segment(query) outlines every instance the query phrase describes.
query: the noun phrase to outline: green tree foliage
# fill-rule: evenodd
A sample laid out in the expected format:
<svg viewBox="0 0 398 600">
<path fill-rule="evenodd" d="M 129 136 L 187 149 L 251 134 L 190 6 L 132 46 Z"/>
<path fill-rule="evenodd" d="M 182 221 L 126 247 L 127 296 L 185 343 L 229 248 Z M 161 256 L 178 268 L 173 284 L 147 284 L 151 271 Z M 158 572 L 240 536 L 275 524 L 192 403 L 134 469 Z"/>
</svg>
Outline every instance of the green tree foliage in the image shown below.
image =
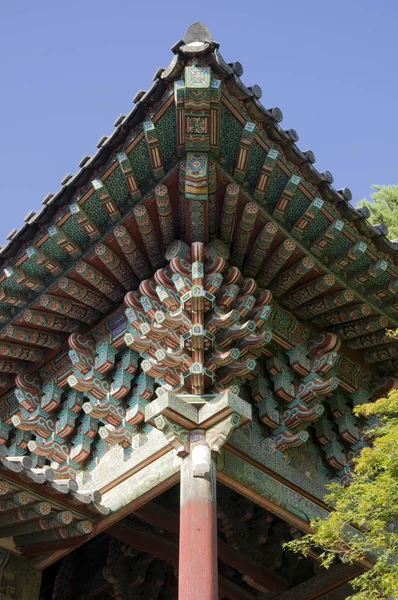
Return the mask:
<svg viewBox="0 0 398 600">
<path fill-rule="evenodd" d="M 326 500 L 334 509 L 327 519 L 315 521 L 311 524 L 314 532 L 287 544 L 288 549 L 305 554 L 314 547 L 321 552 L 321 559 L 324 566 L 329 567 L 337 557 L 346 562 L 355 562 L 370 559 L 374 566 L 358 577 L 352 583 L 355 592 L 351 599 L 362 600 L 392 599 L 398 597 L 398 390 L 393 390 L 388 396 L 373 403 L 357 407 L 354 412 L 367 416 L 377 415 L 382 418 L 383 425 L 372 432 L 374 439 L 373 445 L 365 448 L 355 463 L 352 483 L 346 487 L 336 484 L 332 484 Z M 357 528 L 358 533 L 353 533 L 351 525 Z"/>
<path fill-rule="evenodd" d="M 389 239 L 398 239 L 398 185 L 373 185 L 372 188 L 376 191 L 371 194 L 371 201 L 364 199 L 358 202 L 358 207 L 366 206 L 370 211 L 371 214 L 369 219 L 372 224 L 384 223 L 389 230 Z"/>
</svg>

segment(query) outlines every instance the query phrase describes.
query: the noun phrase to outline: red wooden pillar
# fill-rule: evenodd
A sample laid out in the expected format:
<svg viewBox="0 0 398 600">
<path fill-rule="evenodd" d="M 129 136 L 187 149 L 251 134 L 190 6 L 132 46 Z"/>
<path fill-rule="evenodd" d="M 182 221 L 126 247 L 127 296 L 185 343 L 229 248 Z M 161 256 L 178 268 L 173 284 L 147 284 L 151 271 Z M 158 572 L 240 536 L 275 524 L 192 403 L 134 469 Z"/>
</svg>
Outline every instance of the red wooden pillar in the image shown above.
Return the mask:
<svg viewBox="0 0 398 600">
<path fill-rule="evenodd" d="M 211 455 L 210 448 L 202 442 L 193 447 L 190 454 L 182 459 L 181 476 L 180 538 L 179 553 L 179 600 L 218 600 L 217 536 L 216 495 L 216 473 L 215 460 Z"/>
</svg>

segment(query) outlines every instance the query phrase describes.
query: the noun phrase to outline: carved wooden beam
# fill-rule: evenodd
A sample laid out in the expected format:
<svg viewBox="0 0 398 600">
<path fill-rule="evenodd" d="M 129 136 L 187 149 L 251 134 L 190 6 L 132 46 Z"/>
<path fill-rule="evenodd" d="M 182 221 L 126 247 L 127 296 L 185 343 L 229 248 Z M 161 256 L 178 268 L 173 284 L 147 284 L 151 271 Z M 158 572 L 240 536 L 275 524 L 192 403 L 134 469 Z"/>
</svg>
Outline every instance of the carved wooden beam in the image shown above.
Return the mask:
<svg viewBox="0 0 398 600">
<path fill-rule="evenodd" d="M 113 232 L 116 240 L 124 255 L 129 265 L 140 280 L 150 277 L 151 271 L 146 259 L 136 243 L 125 227 L 120 225 L 116 227 Z"/>
<path fill-rule="evenodd" d="M 388 326 L 389 318 L 383 315 L 361 320 L 350 325 L 345 325 L 333 327 L 332 331 L 338 335 L 342 340 L 346 340 L 366 335 L 385 328 Z"/>
<path fill-rule="evenodd" d="M 40 296 L 38 304 L 40 308 L 42 307 L 53 312 L 64 315 L 68 317 L 87 324 L 92 324 L 100 318 L 100 312 L 83 304 L 78 304 L 63 297 L 47 294 Z"/>
<path fill-rule="evenodd" d="M 294 264 L 291 268 L 284 272 L 275 280 L 271 286 L 271 291 L 279 295 L 281 295 L 286 292 L 297 283 L 314 267 L 315 263 L 313 257 L 304 257 Z"/>
<path fill-rule="evenodd" d="M 188 243 L 199 242 L 207 243 L 209 240 L 208 198 L 209 198 L 209 156 L 205 153 L 188 152 L 185 164 L 185 180 L 186 236 Z"/>
<path fill-rule="evenodd" d="M 208 221 L 209 239 L 211 240 L 217 237 L 218 225 L 218 217 L 217 194 L 217 177 L 216 164 L 213 160 L 209 159 L 208 170 Z M 218 145 L 218 138 L 217 143 Z"/>
<path fill-rule="evenodd" d="M 231 256 L 231 262 L 239 267 L 242 267 L 250 239 L 256 220 L 258 210 L 258 206 L 252 202 L 248 202 L 245 206 L 240 220 L 237 229 L 234 239 Z"/>
<path fill-rule="evenodd" d="M 179 204 L 178 224 L 179 228 L 180 234 L 185 240 L 186 234 L 186 210 L 185 187 L 186 161 L 182 160 L 179 166 L 179 186 L 178 190 Z"/>
<path fill-rule="evenodd" d="M 338 271 L 341 271 L 346 268 L 351 264 L 356 261 L 365 254 L 368 245 L 364 242 L 360 241 L 351 246 L 347 251 L 337 257 L 331 264 L 330 262 L 330 267 Z M 344 275 L 344 271 L 342 274 Z"/>
<path fill-rule="evenodd" d="M 58 331 L 73 332 L 77 331 L 80 327 L 80 322 L 61 316 L 57 316 L 44 312 L 27 309 L 22 314 L 19 319 L 23 322 Z"/>
<path fill-rule="evenodd" d="M 137 283 L 137 279 L 131 271 L 125 264 L 109 247 L 102 243 L 95 246 L 95 253 L 101 261 L 112 273 L 123 287 L 128 290 L 132 288 Z"/>
<path fill-rule="evenodd" d="M 58 281 L 58 285 L 59 289 L 82 303 L 94 308 L 102 313 L 107 312 L 113 306 L 112 302 L 101 294 L 92 290 L 92 289 L 67 277 L 61 277 Z"/>
<path fill-rule="evenodd" d="M 63 342 L 63 338 L 61 336 L 29 328 L 25 328 L 11 325 L 4 328 L 4 336 L 18 341 L 56 349 L 60 348 Z"/>
<path fill-rule="evenodd" d="M 386 271 L 389 265 L 387 261 L 382 259 L 370 264 L 367 269 L 351 279 L 351 283 L 358 285 L 362 285 L 374 279 L 375 279 Z"/>
<path fill-rule="evenodd" d="M 25 556 L 32 555 L 29 551 L 29 546 L 33 545 L 33 548 L 37 548 L 40 544 L 44 544 L 53 540 L 63 540 L 81 536 L 86 536 L 92 532 L 93 528 L 93 522 L 88 520 L 84 520 L 52 529 L 44 530 L 37 532 L 20 535 L 15 535 L 14 540 L 15 544 L 19 547 L 27 548 L 24 552 Z"/>
<path fill-rule="evenodd" d="M 22 535 L 29 534 L 70 524 L 73 519 L 73 515 L 71 511 L 67 510 L 66 511 L 55 513 L 51 515 L 38 518 L 36 513 L 32 520 L 27 521 L 20 519 L 9 525 L 0 523 L 0 536 L 3 537 Z M 23 515 L 27 513 L 27 511 L 23 511 Z M 47 502 L 41 504 L 47 504 L 50 506 Z"/>
<path fill-rule="evenodd" d="M 155 188 L 155 195 L 157 210 L 164 250 L 166 250 L 173 241 L 175 237 L 174 232 L 174 228 L 172 212 L 168 190 L 166 185 L 159 184 Z"/>
<path fill-rule="evenodd" d="M 321 299 L 306 303 L 296 309 L 297 314 L 298 314 L 304 318 L 310 318 L 340 307 L 350 303 L 354 300 L 355 294 L 350 290 L 345 290 L 333 294 L 324 296 Z"/>
<path fill-rule="evenodd" d="M 7 373 L 20 373 L 24 371 L 27 367 L 26 363 L 4 360 L 0 360 L 0 372 Z"/>
<path fill-rule="evenodd" d="M 151 219 L 147 210 L 143 203 L 134 207 L 134 214 L 139 231 L 147 254 L 154 269 L 161 267 L 164 263 L 163 253 Z"/>
<path fill-rule="evenodd" d="M 326 274 L 301 286 L 288 294 L 282 301 L 289 309 L 293 309 L 297 306 L 299 306 L 311 300 L 322 293 L 330 289 L 335 283 L 335 276 L 332 274 Z"/>
<path fill-rule="evenodd" d="M 375 346 L 390 344 L 396 341 L 394 338 L 389 336 L 387 332 L 383 331 L 377 331 L 377 332 L 367 335 L 348 340 L 347 345 L 349 348 L 354 349 L 372 348 Z"/>
<path fill-rule="evenodd" d="M 382 362 L 386 360 L 394 359 L 398 358 L 398 350 L 397 346 L 389 346 L 375 350 L 366 352 L 363 355 L 365 362 L 372 364 L 373 363 L 377 363 Z"/>
<path fill-rule="evenodd" d="M 257 283 L 262 287 L 266 287 L 274 278 L 283 266 L 289 259 L 292 255 L 296 248 L 296 244 L 293 240 L 285 239 L 272 254 L 262 268 L 259 276 L 257 279 Z"/>
<path fill-rule="evenodd" d="M 76 266 L 76 272 L 89 282 L 92 285 L 98 289 L 101 293 L 115 302 L 119 301 L 123 295 L 123 291 L 120 286 L 107 277 L 100 271 L 85 261 L 80 261 Z"/>
<path fill-rule="evenodd" d="M 327 327 L 330 325 L 336 325 L 347 322 L 356 321 L 370 315 L 373 311 L 372 307 L 368 304 L 362 303 L 364 304 L 358 304 L 339 309 L 339 310 L 324 314 L 315 318 L 314 322 L 321 327 Z"/>
<path fill-rule="evenodd" d="M 319 255 L 329 246 L 331 242 L 339 236 L 344 226 L 344 222 L 340 220 L 335 220 L 332 224 L 328 226 L 324 232 L 313 242 L 312 242 L 310 247 L 312 252 L 317 255 Z"/>
<path fill-rule="evenodd" d="M 238 185 L 231 183 L 227 185 L 225 192 L 220 221 L 219 232 L 219 239 L 228 245 L 231 244 L 234 227 L 235 219 L 239 196 L 240 189 Z"/>
<path fill-rule="evenodd" d="M 243 273 L 247 276 L 252 277 L 256 277 L 265 258 L 268 250 L 272 243 L 278 230 L 277 224 L 271 221 L 265 224 L 255 240 L 243 267 Z"/>
<path fill-rule="evenodd" d="M 23 346 L 18 344 L 14 344 L 2 341 L 0 341 L 0 356 L 19 359 L 29 361 L 35 362 L 39 362 L 43 360 L 44 354 L 42 350 L 33 348 L 28 346 Z"/>
<path fill-rule="evenodd" d="M 291 232 L 297 239 L 301 240 L 309 226 L 314 220 L 323 206 L 324 202 L 322 199 L 317 197 L 310 204 L 305 211 L 299 218 L 293 226 Z"/>
</svg>

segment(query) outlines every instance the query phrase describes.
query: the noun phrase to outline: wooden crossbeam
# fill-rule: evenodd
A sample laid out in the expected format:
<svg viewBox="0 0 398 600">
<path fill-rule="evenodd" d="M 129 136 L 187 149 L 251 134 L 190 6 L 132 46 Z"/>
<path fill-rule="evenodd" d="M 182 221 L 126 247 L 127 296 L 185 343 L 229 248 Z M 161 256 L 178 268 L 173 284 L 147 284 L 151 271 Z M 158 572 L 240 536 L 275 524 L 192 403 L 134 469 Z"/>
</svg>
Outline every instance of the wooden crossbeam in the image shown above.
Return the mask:
<svg viewBox="0 0 398 600">
<path fill-rule="evenodd" d="M 116 511 L 97 521 L 94 525 L 94 529 L 90 534 L 76 538 L 33 544 L 22 549 L 23 556 L 30 557 L 40 555 L 41 559 L 35 561 L 35 568 L 41 570 L 47 567 L 79 547 L 89 540 L 108 529 L 112 525 L 116 523 L 129 514 L 175 485 L 179 480 L 179 472 L 174 474 L 145 492 L 137 498 Z M 17 479 L 8 473 L 6 478 Z"/>
<path fill-rule="evenodd" d="M 337 564 L 329 569 L 325 570 L 308 580 L 295 586 L 295 587 L 278 596 L 275 600 L 316 600 L 325 594 L 337 589 L 346 583 L 350 581 L 362 573 L 363 569 L 359 565 L 343 564 Z"/>
<path fill-rule="evenodd" d="M 135 530 L 133 527 L 125 523 L 119 522 L 110 527 L 106 532 L 110 535 L 140 551 L 149 553 L 164 561 L 178 567 L 178 545 L 175 543 L 150 533 Z M 226 578 L 219 575 L 219 597 L 231 600 L 253 600 L 257 597 L 247 592 L 239 586 Z"/>
<path fill-rule="evenodd" d="M 238 585 L 229 579 L 219 574 L 219 599 L 227 598 L 229 600 L 254 600 L 258 597 L 243 589 Z"/>
<path fill-rule="evenodd" d="M 262 566 L 258 565 L 252 560 L 222 540 L 218 539 L 218 554 L 220 559 L 225 563 L 259 583 L 268 589 L 279 591 L 287 590 L 288 583 L 270 570 Z M 136 514 L 153 524 L 170 533 L 179 534 L 179 516 L 175 513 L 165 508 L 154 502 L 150 502 L 136 510 Z"/>
</svg>

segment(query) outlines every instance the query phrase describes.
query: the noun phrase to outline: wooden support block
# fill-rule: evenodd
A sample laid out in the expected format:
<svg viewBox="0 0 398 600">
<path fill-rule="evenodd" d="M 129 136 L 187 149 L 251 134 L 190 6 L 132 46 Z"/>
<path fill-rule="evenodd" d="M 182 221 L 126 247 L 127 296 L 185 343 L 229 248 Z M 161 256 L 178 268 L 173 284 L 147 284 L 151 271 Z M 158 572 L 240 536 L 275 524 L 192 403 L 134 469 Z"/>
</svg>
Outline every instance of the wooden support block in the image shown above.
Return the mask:
<svg viewBox="0 0 398 600">
<path fill-rule="evenodd" d="M 45 269 L 50 273 L 55 276 L 59 275 L 63 271 L 63 267 L 58 261 L 44 253 L 41 249 L 36 247 L 32 245 L 26 248 L 26 253 L 29 258 L 33 258 L 37 264 Z"/>
<path fill-rule="evenodd" d="M 284 189 L 274 209 L 273 213 L 273 217 L 279 221 L 282 221 L 290 203 L 296 191 L 301 180 L 300 176 L 293 175 L 289 180 Z"/>
<path fill-rule="evenodd" d="M 152 121 L 145 121 L 143 124 L 144 133 L 147 144 L 152 166 L 152 171 L 155 179 L 157 180 L 163 177 L 165 173 L 158 139 L 155 126 Z"/>
<path fill-rule="evenodd" d="M 236 160 L 235 164 L 234 175 L 235 179 L 240 182 L 244 181 L 248 164 L 249 158 L 250 149 L 253 142 L 256 125 L 251 122 L 246 122 L 246 123 L 242 132 L 240 143 Z"/>
<path fill-rule="evenodd" d="M 334 239 L 339 236 L 342 231 L 344 227 L 344 222 L 340 220 L 335 220 L 332 224 L 328 226 L 326 230 L 313 242 L 312 242 L 310 247 L 312 252 L 317 255 L 321 254 L 329 245 Z"/>
<path fill-rule="evenodd" d="M 130 161 L 126 153 L 124 151 L 116 153 L 116 156 L 130 192 L 132 201 L 138 201 L 141 197 L 141 193 L 137 179 L 134 174 Z"/>
<path fill-rule="evenodd" d="M 15 267 L 9 265 L 4 268 L 4 272 L 7 278 L 14 277 L 17 284 L 22 286 L 29 290 L 40 292 L 44 290 L 46 286 L 46 282 L 38 277 L 33 276 L 29 274 L 21 268 Z"/>
<path fill-rule="evenodd" d="M 263 202 L 265 197 L 266 191 L 273 171 L 276 164 L 279 153 L 276 149 L 270 149 L 267 155 L 265 160 L 260 174 L 257 181 L 256 187 L 253 194 L 254 199 L 258 201 Z"/>
<path fill-rule="evenodd" d="M 59 227 L 53 225 L 48 228 L 48 233 L 50 237 L 54 239 L 57 244 L 71 256 L 75 259 L 82 255 L 82 251 L 80 247 L 77 243 L 73 241 L 71 237 Z"/>
<path fill-rule="evenodd" d="M 321 209 L 324 203 L 323 199 L 316 197 L 310 204 L 307 208 L 304 213 L 296 222 L 292 227 L 291 232 L 297 239 L 301 240 L 309 226 L 314 220 Z"/>
<path fill-rule="evenodd" d="M 84 210 L 81 205 L 80 206 L 77 201 L 72 203 L 69 207 L 71 214 L 75 215 L 77 220 L 79 224 L 82 228 L 85 233 L 89 236 L 90 240 L 95 241 L 101 237 L 101 233 L 99 229 L 92 219 L 90 218 Z"/>
<path fill-rule="evenodd" d="M 97 177 L 91 181 L 92 187 L 97 193 L 104 207 L 110 218 L 112 222 L 119 220 L 121 216 L 120 212 L 115 201 L 111 196 L 105 185 L 100 178 Z"/>
</svg>

